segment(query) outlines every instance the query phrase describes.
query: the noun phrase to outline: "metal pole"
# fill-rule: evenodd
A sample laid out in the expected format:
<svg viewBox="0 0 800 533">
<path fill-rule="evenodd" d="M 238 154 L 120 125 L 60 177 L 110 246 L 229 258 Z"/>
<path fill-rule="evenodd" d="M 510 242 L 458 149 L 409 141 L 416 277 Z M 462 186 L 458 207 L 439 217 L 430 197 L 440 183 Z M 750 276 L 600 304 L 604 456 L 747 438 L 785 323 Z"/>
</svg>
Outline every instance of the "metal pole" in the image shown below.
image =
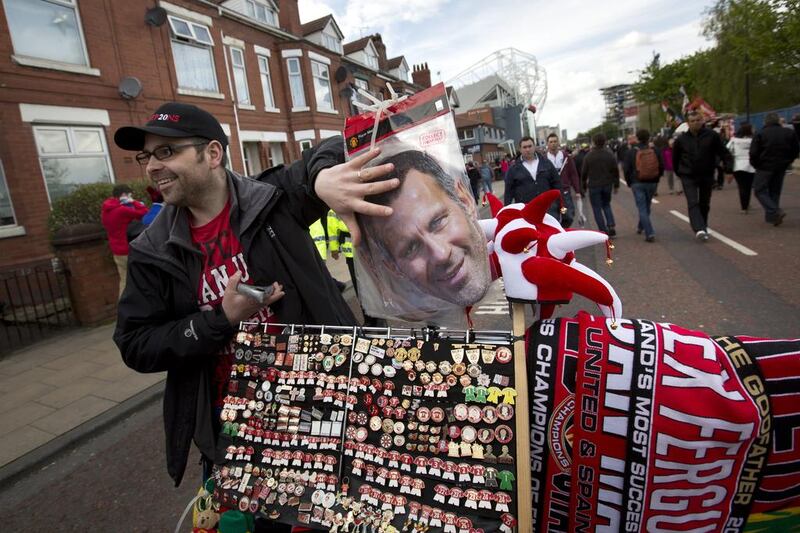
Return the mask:
<svg viewBox="0 0 800 533">
<path fill-rule="evenodd" d="M 745 108 L 746 120 L 749 124 L 750 120 L 750 83 L 749 60 L 749 54 L 745 53 Z"/>
</svg>

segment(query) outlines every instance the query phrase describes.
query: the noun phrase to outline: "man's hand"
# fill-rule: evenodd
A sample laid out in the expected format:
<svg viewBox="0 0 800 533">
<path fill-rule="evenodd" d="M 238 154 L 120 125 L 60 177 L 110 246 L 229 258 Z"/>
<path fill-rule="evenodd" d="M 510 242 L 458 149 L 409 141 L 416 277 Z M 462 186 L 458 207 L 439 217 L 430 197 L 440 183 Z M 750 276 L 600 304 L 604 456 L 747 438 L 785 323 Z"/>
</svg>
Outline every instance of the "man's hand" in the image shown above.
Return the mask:
<svg viewBox="0 0 800 533">
<path fill-rule="evenodd" d="M 357 213 L 368 216 L 389 216 L 393 213 L 389 206 L 382 206 L 363 200 L 367 196 L 378 194 L 394 189 L 399 186 L 399 180 L 395 179 L 374 183 L 369 183 L 373 180 L 387 174 L 394 168 L 392 164 L 385 164 L 361 170 L 365 165 L 380 154 L 380 149 L 375 149 L 355 158 L 348 162 L 325 169 L 318 174 L 315 184 L 315 192 L 344 222 L 350 231 L 353 244 L 360 244 L 361 237 L 355 214 Z"/>
<path fill-rule="evenodd" d="M 236 290 L 241 278 L 241 272 L 237 272 L 229 278 L 223 297 L 222 308 L 224 313 L 231 325 L 236 326 L 241 321 L 248 319 L 259 310 L 268 306 L 284 296 L 283 287 L 277 282 L 273 283 L 273 293 L 264 304 L 238 293 Z"/>
<path fill-rule="evenodd" d="M 338 260 L 340 254 L 339 251 L 331 251 L 331 254 L 334 260 Z"/>
</svg>

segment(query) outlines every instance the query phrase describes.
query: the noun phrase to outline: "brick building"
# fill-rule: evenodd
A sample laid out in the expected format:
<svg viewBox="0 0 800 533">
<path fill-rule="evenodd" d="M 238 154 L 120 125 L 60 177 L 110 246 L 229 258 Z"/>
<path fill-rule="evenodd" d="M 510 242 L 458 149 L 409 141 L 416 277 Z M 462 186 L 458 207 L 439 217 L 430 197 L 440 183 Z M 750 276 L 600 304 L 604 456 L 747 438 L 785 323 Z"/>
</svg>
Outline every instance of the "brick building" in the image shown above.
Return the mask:
<svg viewBox="0 0 800 533">
<path fill-rule="evenodd" d="M 372 35 L 348 44 L 332 15 L 301 25 L 297 0 L 129 0 L 121 3 L 108 0 L 0 0 L 0 171 L 0 268 L 14 267 L 52 257 L 46 224 L 51 202 L 82 183 L 131 181 L 146 178 L 130 152 L 121 151 L 113 144 L 113 132 L 122 125 L 142 123 L 163 101 L 176 100 L 201 106 L 218 117 L 230 139 L 230 165 L 235 171 L 253 175 L 268 167 L 298 158 L 303 149 L 342 130 L 345 118 L 355 111 L 352 102 L 355 87 L 364 87 L 375 94 L 384 94 L 387 80 L 400 92 L 413 93 L 431 84 L 427 67 L 414 67 L 412 82 L 404 57 L 388 59 L 380 35 Z"/>
<path fill-rule="evenodd" d="M 506 152 L 502 145 L 505 141 L 506 136 L 505 129 L 495 125 L 491 108 L 477 108 L 462 114 L 455 115 L 455 122 L 459 140 L 465 161 L 474 161 L 479 164 L 485 161 L 491 164 L 497 159 L 504 157 Z"/>
</svg>

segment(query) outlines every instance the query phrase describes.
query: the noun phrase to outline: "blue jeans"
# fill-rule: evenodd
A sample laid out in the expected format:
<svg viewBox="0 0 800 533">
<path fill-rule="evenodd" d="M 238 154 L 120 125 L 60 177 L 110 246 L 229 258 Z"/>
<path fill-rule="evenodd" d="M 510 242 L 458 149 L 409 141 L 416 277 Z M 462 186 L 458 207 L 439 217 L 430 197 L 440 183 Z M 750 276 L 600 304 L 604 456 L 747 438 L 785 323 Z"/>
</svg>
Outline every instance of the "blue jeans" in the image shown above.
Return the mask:
<svg viewBox="0 0 800 533">
<path fill-rule="evenodd" d="M 654 230 L 650 221 L 651 203 L 657 187 L 657 182 L 647 183 L 637 182 L 632 185 L 632 189 L 639 215 L 638 229 L 642 229 L 646 237 L 650 237 L 654 235 Z"/>
<path fill-rule="evenodd" d="M 781 211 L 779 205 L 783 182 L 784 182 L 785 170 L 774 171 L 766 170 L 756 170 L 755 177 L 753 183 L 754 194 L 765 210 L 765 220 L 770 223 L 775 222 Z"/>
<path fill-rule="evenodd" d="M 609 228 L 615 226 L 614 216 L 610 205 L 612 196 L 613 185 L 589 188 L 589 197 L 594 216 L 598 229 L 603 232 L 607 232 Z"/>
</svg>

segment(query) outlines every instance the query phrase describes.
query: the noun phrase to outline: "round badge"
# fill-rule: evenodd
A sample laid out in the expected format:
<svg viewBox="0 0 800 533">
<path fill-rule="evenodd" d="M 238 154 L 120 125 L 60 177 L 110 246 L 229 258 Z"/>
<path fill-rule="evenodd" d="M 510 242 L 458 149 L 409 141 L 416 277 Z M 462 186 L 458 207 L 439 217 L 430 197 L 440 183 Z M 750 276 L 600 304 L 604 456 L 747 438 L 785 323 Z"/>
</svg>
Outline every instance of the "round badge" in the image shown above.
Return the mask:
<svg viewBox="0 0 800 533">
<path fill-rule="evenodd" d="M 380 430 L 382 423 L 382 419 L 378 416 L 373 416 L 369 421 L 369 426 L 372 431 L 376 431 Z"/>
<path fill-rule="evenodd" d="M 333 357 L 329 356 L 323 358 L 322 364 L 323 368 L 326 372 L 330 372 L 334 366 L 335 361 Z"/>
<path fill-rule="evenodd" d="M 514 408 L 509 404 L 502 403 L 497 406 L 496 411 L 498 418 L 502 420 L 507 421 L 512 419 L 514 415 Z"/>
<path fill-rule="evenodd" d="M 359 427 L 356 432 L 355 440 L 358 442 L 363 442 L 367 439 L 368 435 L 368 433 L 367 429 L 363 427 Z"/>
<path fill-rule="evenodd" d="M 461 437 L 463 441 L 470 444 L 475 441 L 477 437 L 477 433 L 476 429 L 472 426 L 465 426 L 461 432 Z"/>
<path fill-rule="evenodd" d="M 364 355 L 359 352 L 356 352 L 352 357 L 352 361 L 357 364 L 361 363 L 364 359 Z"/>
<path fill-rule="evenodd" d="M 364 362 L 363 362 L 359 364 L 357 368 L 359 373 L 363 375 L 367 374 L 370 370 L 370 368 L 368 364 Z"/>
<path fill-rule="evenodd" d="M 458 382 L 458 378 L 453 374 L 450 374 L 446 376 L 446 380 L 445 380 L 449 387 L 455 387 Z"/>
<path fill-rule="evenodd" d="M 477 439 L 483 444 L 488 444 L 494 440 L 494 430 L 490 428 L 482 428 L 478 430 Z"/>
<path fill-rule="evenodd" d="M 393 366 L 389 365 L 387 365 L 383 367 L 383 373 L 385 377 L 390 378 L 394 377 L 396 374 L 396 370 Z"/>
<path fill-rule="evenodd" d="M 240 500 L 238 506 L 240 511 L 245 512 L 247 512 L 249 508 L 249 503 L 250 503 L 249 499 L 245 496 L 243 496 Z"/>
<path fill-rule="evenodd" d="M 510 362 L 512 358 L 512 351 L 507 347 L 503 346 L 497 348 L 496 353 L 496 358 L 499 363 L 505 364 Z"/>
<path fill-rule="evenodd" d="M 502 444 L 506 444 L 510 442 L 513 437 L 513 433 L 510 427 L 506 425 L 498 425 L 495 430 L 495 437 L 498 442 Z"/>
<path fill-rule="evenodd" d="M 357 414 L 356 420 L 359 425 L 366 425 L 368 421 L 368 417 L 367 413 L 362 411 Z"/>
<path fill-rule="evenodd" d="M 357 428 L 354 426 L 348 426 L 346 430 L 346 436 L 347 440 L 355 440 Z"/>
<path fill-rule="evenodd" d="M 387 396 L 381 395 L 375 401 L 375 402 L 379 408 L 383 408 L 387 405 L 389 400 Z"/>
<path fill-rule="evenodd" d="M 348 421 L 350 424 L 354 424 L 356 422 L 357 418 L 357 413 L 353 411 L 352 411 L 348 413 Z"/>
<path fill-rule="evenodd" d="M 459 378 L 459 383 L 460 383 L 462 387 L 466 387 L 470 386 L 472 382 L 472 378 L 469 375 L 465 374 Z"/>
<path fill-rule="evenodd" d="M 449 375 L 452 370 L 452 366 L 449 361 L 445 360 L 442 360 L 439 364 L 438 368 L 440 372 L 444 375 Z"/>
<path fill-rule="evenodd" d="M 482 411 L 482 419 L 485 423 L 490 424 L 494 424 L 498 418 L 496 410 L 493 406 L 485 406 Z"/>
<path fill-rule="evenodd" d="M 428 373 L 434 373 L 437 369 L 437 364 L 433 361 L 429 361 L 425 363 L 425 368 Z"/>
<path fill-rule="evenodd" d="M 406 361 L 408 357 L 408 353 L 406 349 L 401 347 L 402 348 L 397 348 L 394 352 L 394 358 L 399 361 L 402 362 Z"/>
<path fill-rule="evenodd" d="M 380 439 L 380 443 L 381 447 L 385 449 L 390 447 L 392 444 L 393 440 L 391 435 L 385 433 L 381 435 Z"/>
<path fill-rule="evenodd" d="M 430 419 L 435 423 L 441 423 L 445 417 L 445 413 L 443 409 L 439 407 L 434 407 L 430 412 Z"/>
<path fill-rule="evenodd" d="M 408 356 L 412 361 L 416 361 L 419 359 L 420 355 L 420 351 L 417 347 L 413 347 L 408 350 Z"/>
<path fill-rule="evenodd" d="M 417 372 L 421 372 L 425 370 L 425 365 L 424 361 L 418 360 L 414 362 L 414 368 Z"/>
<path fill-rule="evenodd" d="M 455 440 L 459 438 L 461 435 L 462 431 L 460 427 L 453 425 L 452 425 L 448 427 L 448 435 L 451 440 Z"/>
<path fill-rule="evenodd" d="M 472 378 L 477 378 L 481 373 L 481 369 L 479 365 L 475 364 L 470 364 L 467 370 L 467 374 Z"/>
<path fill-rule="evenodd" d="M 457 421 L 463 421 L 467 420 L 468 414 L 468 407 L 464 404 L 458 404 L 454 406 L 453 414 Z"/>
<path fill-rule="evenodd" d="M 431 375 L 426 372 L 423 373 L 419 375 L 420 382 L 424 385 L 430 384 L 431 380 Z"/>
<path fill-rule="evenodd" d="M 311 500 L 314 505 L 319 505 L 322 503 L 323 495 L 324 497 L 324 492 L 320 490 L 316 490 L 313 494 L 312 492 Z"/>
<path fill-rule="evenodd" d="M 271 382 L 267 381 L 263 381 L 261 385 L 261 390 L 265 392 L 270 390 L 271 386 Z"/>
<path fill-rule="evenodd" d="M 476 405 L 471 405 L 468 409 L 468 417 L 469 422 L 474 423 L 479 423 L 482 419 L 482 411 L 480 407 Z"/>
<path fill-rule="evenodd" d="M 383 367 L 378 363 L 374 363 L 371 367 L 370 371 L 373 376 L 381 376 L 383 372 Z"/>
<path fill-rule="evenodd" d="M 452 372 L 457 376 L 461 376 L 465 374 L 466 370 L 466 365 L 463 363 L 456 363 L 452 368 Z"/>
<path fill-rule="evenodd" d="M 365 356 L 364 362 L 368 364 L 368 365 L 372 365 L 375 364 L 376 360 L 376 357 L 373 355 L 369 354 Z"/>
<path fill-rule="evenodd" d="M 414 363 L 407 359 L 406 360 L 402 362 L 402 367 L 404 371 L 409 372 L 413 371 L 414 367 Z"/>
<path fill-rule="evenodd" d="M 405 437 L 402 435 L 395 435 L 393 441 L 395 446 L 398 447 L 402 447 L 405 443 Z"/>
<path fill-rule="evenodd" d="M 416 416 L 417 414 L 417 419 L 421 422 L 427 422 L 431 417 L 431 412 L 427 407 L 421 406 L 417 411 Z"/>
<path fill-rule="evenodd" d="M 352 344 L 352 336 L 350 335 L 343 335 L 341 338 L 341 344 L 345 346 L 348 346 Z"/>
<path fill-rule="evenodd" d="M 402 434 L 405 429 L 405 425 L 402 421 L 398 421 L 394 423 L 393 428 L 393 432 L 396 434 Z"/>
<path fill-rule="evenodd" d="M 442 383 L 444 378 L 443 377 L 439 372 L 437 372 L 433 374 L 432 379 L 433 383 L 437 385 L 441 384 Z"/>
<path fill-rule="evenodd" d="M 330 509 L 335 504 L 336 498 L 334 493 L 330 492 L 324 494 L 324 496 L 322 502 L 322 506 L 327 509 Z"/>
</svg>

